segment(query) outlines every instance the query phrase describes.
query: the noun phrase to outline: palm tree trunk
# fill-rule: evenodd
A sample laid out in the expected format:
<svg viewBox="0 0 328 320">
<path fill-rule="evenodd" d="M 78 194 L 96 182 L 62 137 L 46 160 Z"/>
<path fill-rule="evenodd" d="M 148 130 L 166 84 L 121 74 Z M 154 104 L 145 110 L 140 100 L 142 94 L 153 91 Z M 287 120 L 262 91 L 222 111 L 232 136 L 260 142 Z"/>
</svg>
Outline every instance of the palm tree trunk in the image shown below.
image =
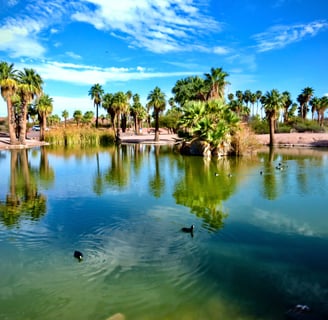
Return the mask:
<svg viewBox="0 0 328 320">
<path fill-rule="evenodd" d="M 98 104 L 96 104 L 96 122 L 95 125 L 96 123 L 96 128 L 98 128 Z"/>
<path fill-rule="evenodd" d="M 117 118 L 116 133 L 116 143 L 120 143 L 121 142 L 120 135 L 120 112 L 117 113 Z"/>
<path fill-rule="evenodd" d="M 20 144 L 25 145 L 26 143 L 26 127 L 27 111 L 27 107 L 26 103 L 23 103 L 22 108 L 22 109 L 19 121 L 20 132 L 19 133 L 19 140 Z"/>
<path fill-rule="evenodd" d="M 155 111 L 155 136 L 154 141 L 159 141 L 159 112 L 157 111 Z"/>
<path fill-rule="evenodd" d="M 44 115 L 43 114 L 40 128 L 40 141 L 44 141 L 45 140 L 45 136 L 46 122 L 46 116 Z"/>
<path fill-rule="evenodd" d="M 8 127 L 10 140 L 10 144 L 14 145 L 17 144 L 17 140 L 15 132 L 15 119 L 11 101 L 10 97 L 8 97 L 7 100 L 7 105 L 8 123 Z"/>
<path fill-rule="evenodd" d="M 275 142 L 275 138 L 274 134 L 275 130 L 275 118 L 272 116 L 270 116 L 269 121 L 270 138 L 269 146 L 270 144 L 270 146 L 274 146 Z"/>
</svg>

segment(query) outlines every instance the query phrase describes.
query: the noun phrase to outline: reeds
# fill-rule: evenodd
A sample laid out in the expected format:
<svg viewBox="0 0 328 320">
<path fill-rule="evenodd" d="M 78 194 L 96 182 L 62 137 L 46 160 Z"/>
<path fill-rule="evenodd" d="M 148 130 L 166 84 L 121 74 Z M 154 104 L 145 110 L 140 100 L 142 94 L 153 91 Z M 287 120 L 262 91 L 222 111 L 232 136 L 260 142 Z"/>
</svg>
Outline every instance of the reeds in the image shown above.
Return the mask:
<svg viewBox="0 0 328 320">
<path fill-rule="evenodd" d="M 78 146 L 82 148 L 91 147 L 101 147 L 113 145 L 115 141 L 115 136 L 113 131 L 108 129 L 104 130 L 97 129 L 91 128 L 78 128 L 69 127 L 65 128 L 51 129 L 50 131 L 46 132 L 45 139 L 46 142 L 53 146 L 72 147 L 76 147 Z"/>
</svg>

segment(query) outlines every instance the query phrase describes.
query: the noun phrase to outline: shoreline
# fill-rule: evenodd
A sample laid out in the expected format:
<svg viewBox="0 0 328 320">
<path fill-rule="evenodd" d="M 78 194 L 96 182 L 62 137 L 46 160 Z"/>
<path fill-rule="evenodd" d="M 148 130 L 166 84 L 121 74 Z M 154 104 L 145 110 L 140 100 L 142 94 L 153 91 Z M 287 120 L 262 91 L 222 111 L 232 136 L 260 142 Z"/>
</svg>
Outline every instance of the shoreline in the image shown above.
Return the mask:
<svg viewBox="0 0 328 320">
<path fill-rule="evenodd" d="M 275 136 L 275 147 L 298 148 L 317 148 L 319 147 L 328 148 L 328 133 L 277 133 Z M 154 142 L 154 133 L 144 133 L 139 135 L 129 134 L 121 134 L 121 144 L 132 144 L 136 143 L 141 144 L 153 144 L 157 145 L 174 144 L 181 140 L 176 134 L 171 134 L 161 133 L 159 142 Z M 8 134 L 0 133 L 0 150 L 21 149 L 37 147 L 48 145 L 48 143 L 39 141 L 36 137 L 26 139 L 26 145 L 10 145 L 10 142 Z M 265 134 L 261 135 L 255 135 L 256 139 L 261 146 L 268 146 L 269 142 L 269 134 Z"/>
</svg>

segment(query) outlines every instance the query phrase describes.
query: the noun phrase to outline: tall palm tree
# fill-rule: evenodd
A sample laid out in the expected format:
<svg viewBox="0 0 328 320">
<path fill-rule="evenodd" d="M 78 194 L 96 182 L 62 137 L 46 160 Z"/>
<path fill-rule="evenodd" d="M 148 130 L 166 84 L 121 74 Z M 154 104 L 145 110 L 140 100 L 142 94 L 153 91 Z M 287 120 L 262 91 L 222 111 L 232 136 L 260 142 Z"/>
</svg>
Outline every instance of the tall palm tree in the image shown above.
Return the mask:
<svg viewBox="0 0 328 320">
<path fill-rule="evenodd" d="M 320 98 L 319 105 L 319 113 L 318 117 L 319 125 L 322 126 L 323 126 L 324 114 L 324 113 L 328 108 L 328 97 L 326 96 L 322 96 L 324 97 Z"/>
<path fill-rule="evenodd" d="M 310 87 L 305 87 L 302 91 L 302 93 L 298 96 L 297 100 L 300 104 L 300 114 L 303 119 L 305 119 L 308 111 L 308 104 L 312 97 L 314 93 L 314 89 Z"/>
<path fill-rule="evenodd" d="M 122 132 L 124 133 L 126 130 L 128 124 L 128 120 L 130 108 L 130 99 L 131 99 L 133 94 L 132 93 L 129 89 L 125 94 L 126 96 L 127 105 L 126 106 L 122 112 Z"/>
<path fill-rule="evenodd" d="M 254 109 L 255 102 L 257 101 L 257 98 L 256 93 L 251 93 L 250 98 L 250 102 L 252 106 L 252 113 L 254 117 L 255 114 L 255 109 L 254 111 L 255 107 Z"/>
<path fill-rule="evenodd" d="M 285 90 L 282 94 L 284 98 L 284 102 L 283 106 L 284 112 L 283 117 L 283 121 L 286 125 L 288 123 L 289 117 L 289 109 L 292 104 L 291 96 L 290 92 L 286 91 Z"/>
<path fill-rule="evenodd" d="M 243 95 L 243 99 L 247 107 L 249 106 L 249 103 L 251 99 L 252 92 L 249 90 L 245 90 L 244 94 Z"/>
<path fill-rule="evenodd" d="M 18 79 L 19 83 L 17 91 L 21 99 L 21 108 L 19 116 L 19 120 L 18 124 L 19 128 L 19 140 L 21 144 L 26 144 L 25 137 L 26 139 L 26 125 L 27 119 L 28 105 L 38 96 L 42 93 L 42 87 L 43 81 L 40 75 L 36 73 L 36 71 L 32 69 L 24 68 L 24 71 L 18 71 Z"/>
<path fill-rule="evenodd" d="M 284 96 L 280 94 L 278 90 L 274 89 L 270 90 L 272 91 L 267 91 L 265 95 L 261 97 L 261 102 L 264 108 L 269 125 L 270 133 L 270 140 L 269 145 L 273 147 L 275 140 L 274 138 L 275 122 L 280 109 L 283 107 L 284 101 Z"/>
<path fill-rule="evenodd" d="M 314 120 L 314 115 L 316 111 L 318 115 L 318 124 L 319 122 L 319 115 L 320 103 L 320 99 L 317 97 L 313 97 L 309 102 L 309 103 L 311 106 L 312 120 Z"/>
<path fill-rule="evenodd" d="M 237 99 L 240 103 L 241 105 L 244 100 L 244 95 L 242 91 L 241 90 L 237 90 L 235 94 L 235 95 Z"/>
<path fill-rule="evenodd" d="M 53 99 L 47 94 L 42 94 L 38 99 L 36 106 L 37 107 L 38 113 L 40 120 L 40 140 L 44 142 L 45 135 L 44 137 L 47 124 L 47 117 L 52 113 L 53 109 Z"/>
<path fill-rule="evenodd" d="M 140 97 L 139 94 L 134 94 L 132 98 L 133 99 L 133 103 L 131 107 L 130 108 L 130 113 L 133 118 L 134 122 L 134 126 L 135 132 L 137 135 L 139 132 L 138 128 L 140 127 L 140 121 L 144 118 L 146 111 L 144 107 L 142 105 L 140 101 Z"/>
<path fill-rule="evenodd" d="M 94 106 L 95 108 L 96 106 L 96 128 L 98 128 L 98 110 L 101 105 L 102 101 L 102 97 L 104 93 L 102 86 L 98 83 L 91 87 L 88 93 L 89 97 L 90 95 L 92 100 L 93 98 Z"/>
<path fill-rule="evenodd" d="M 159 116 L 160 112 L 164 111 L 166 106 L 165 95 L 161 90 L 160 88 L 156 86 L 149 94 L 147 98 L 148 102 L 147 104 L 148 108 L 153 108 L 155 120 L 155 136 L 154 141 L 159 141 Z"/>
<path fill-rule="evenodd" d="M 256 94 L 257 109 L 256 113 L 258 114 L 259 113 L 258 110 L 258 105 L 260 100 L 262 96 L 262 91 L 261 90 L 257 90 L 255 94 Z"/>
<path fill-rule="evenodd" d="M 7 112 L 8 122 L 10 141 L 11 144 L 16 144 L 17 141 L 15 131 L 15 115 L 13 111 L 12 104 L 12 98 L 15 93 L 17 89 L 17 85 L 16 76 L 17 71 L 14 68 L 14 64 L 8 64 L 7 62 L 1 61 L 0 64 L 0 84 L 1 94 L 7 105 Z"/>
<path fill-rule="evenodd" d="M 116 132 L 115 127 L 115 110 L 114 110 L 112 105 L 113 103 L 113 94 L 109 93 L 105 93 L 103 97 L 102 107 L 106 110 L 108 115 L 110 116 L 111 122 L 114 132 Z"/>
<path fill-rule="evenodd" d="M 120 130 L 121 124 L 120 126 L 121 117 L 121 113 L 125 113 L 128 106 L 128 102 L 127 97 L 125 93 L 121 91 L 118 92 L 113 95 L 112 107 L 115 112 L 116 122 L 116 142 L 119 143 L 120 143 Z"/>
<path fill-rule="evenodd" d="M 211 68 L 211 73 L 206 73 L 205 76 L 205 85 L 206 85 L 208 89 L 207 100 L 214 99 L 223 99 L 224 97 L 224 93 L 225 87 L 230 83 L 224 79 L 230 75 L 221 69 L 223 68 Z"/>
</svg>

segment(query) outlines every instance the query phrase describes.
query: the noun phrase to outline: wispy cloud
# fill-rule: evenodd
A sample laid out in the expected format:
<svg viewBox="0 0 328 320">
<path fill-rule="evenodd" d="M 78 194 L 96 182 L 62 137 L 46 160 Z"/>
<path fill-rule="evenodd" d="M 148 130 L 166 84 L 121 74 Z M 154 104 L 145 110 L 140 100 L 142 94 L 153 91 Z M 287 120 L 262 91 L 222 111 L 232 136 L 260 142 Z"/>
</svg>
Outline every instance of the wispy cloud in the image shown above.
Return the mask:
<svg viewBox="0 0 328 320">
<path fill-rule="evenodd" d="M 85 22 L 92 24 L 95 28 L 111 32 L 112 35 L 123 38 L 128 42 L 131 47 L 144 48 L 152 52 L 159 53 L 163 53 L 175 51 L 184 51 L 197 48 L 191 44 L 197 43 L 201 36 L 219 30 L 220 26 L 218 22 L 200 11 L 201 5 L 205 1 L 193 0 L 186 1 L 182 0 L 144 0 L 140 1 L 130 0 L 121 1 L 113 0 L 88 0 L 89 6 L 83 10 L 75 13 L 72 16 L 73 20 Z M 91 10 L 92 7 L 96 9 Z"/>
<path fill-rule="evenodd" d="M 42 57 L 47 50 L 47 41 L 41 37 L 42 32 L 48 31 L 52 34 L 56 33 L 61 26 L 74 21 L 89 23 L 97 29 L 108 32 L 108 36 L 117 37 L 125 41 L 128 46 L 134 48 L 142 48 L 155 53 L 161 53 L 197 50 L 201 48 L 208 50 L 206 41 L 202 42 L 208 34 L 219 31 L 221 26 L 218 22 L 206 13 L 206 1 L 200 0 L 142 0 L 138 1 L 132 0 L 119 1 L 115 0 L 88 0 L 82 1 L 74 0 L 70 1 L 60 0 L 41 0 L 33 1 L 27 0 L 24 11 L 15 13 L 13 17 L 0 22 L 0 51 L 8 51 L 13 58 L 23 56 Z M 227 49 L 222 47 L 217 47 L 213 50 L 219 54 L 224 54 Z"/>
<path fill-rule="evenodd" d="M 60 81 L 77 85 L 92 85 L 99 82 L 102 86 L 109 82 L 124 82 L 132 80 L 140 80 L 162 78 L 175 77 L 193 75 L 194 71 L 186 72 L 156 72 L 153 70 L 149 70 L 141 66 L 137 66 L 133 68 L 120 68 L 114 67 L 102 68 L 94 66 L 83 65 L 70 63 L 65 63 L 53 61 L 39 63 L 30 61 L 29 63 L 29 67 L 35 69 L 40 75 L 41 73 L 44 80 Z M 26 64 L 14 64 L 18 69 L 22 69 Z"/>
<path fill-rule="evenodd" d="M 263 52 L 282 48 L 292 43 L 298 42 L 308 37 L 312 37 L 316 35 L 321 31 L 327 29 L 328 25 L 327 21 L 323 20 L 318 21 L 314 21 L 307 24 L 298 24 L 289 26 L 283 25 L 278 25 L 271 28 L 268 31 L 254 35 L 253 37 L 257 43 L 256 47 L 259 52 Z"/>
<path fill-rule="evenodd" d="M 15 12 L 15 15 L 0 22 L 0 51 L 6 51 L 10 57 L 14 58 L 23 57 L 32 57 L 30 58 L 42 57 L 46 51 L 46 47 L 40 39 L 40 33 L 47 29 L 52 25 L 63 20 L 62 18 L 66 11 L 65 2 L 62 0 L 57 0 L 49 1 L 39 0 L 35 2 L 31 2 L 27 1 L 24 12 Z"/>
</svg>

